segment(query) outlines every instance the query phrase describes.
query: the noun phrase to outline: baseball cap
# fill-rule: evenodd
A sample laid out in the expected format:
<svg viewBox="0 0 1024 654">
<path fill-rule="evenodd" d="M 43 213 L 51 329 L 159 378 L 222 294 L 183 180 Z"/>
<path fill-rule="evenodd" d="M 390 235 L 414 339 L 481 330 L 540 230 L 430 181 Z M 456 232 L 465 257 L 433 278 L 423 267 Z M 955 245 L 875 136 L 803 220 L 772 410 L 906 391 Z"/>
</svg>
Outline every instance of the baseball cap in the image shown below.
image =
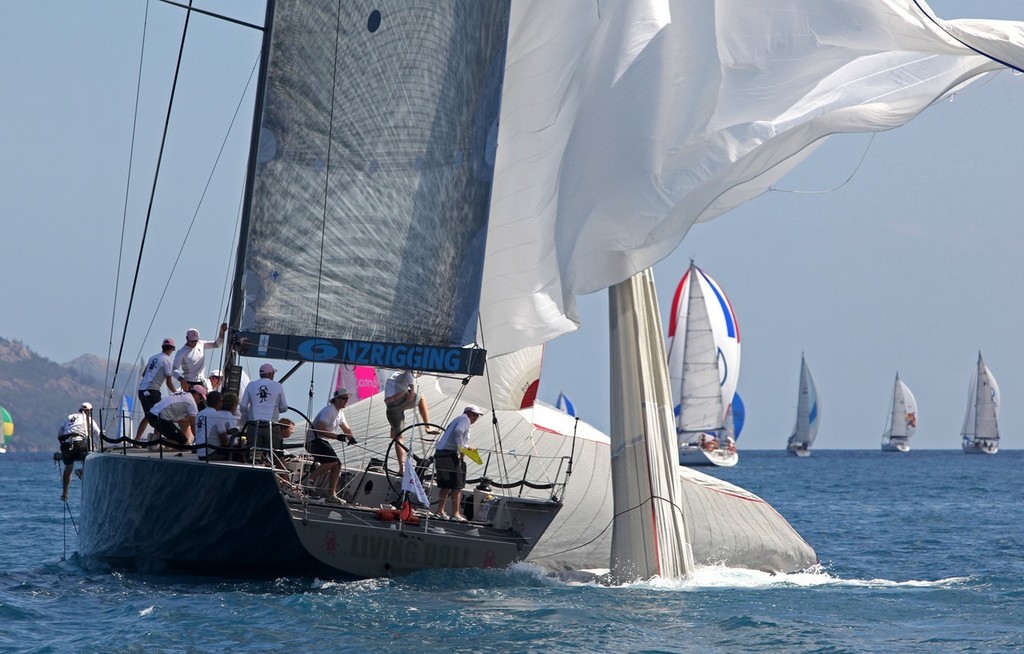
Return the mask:
<svg viewBox="0 0 1024 654">
<path fill-rule="evenodd" d="M 191 392 L 196 392 L 205 400 L 207 396 L 207 391 L 205 387 L 201 384 L 191 384 L 189 390 Z"/>
<path fill-rule="evenodd" d="M 79 410 L 92 410 L 93 407 L 92 407 L 91 403 L 87 402 L 83 402 Z"/>
<path fill-rule="evenodd" d="M 186 341 L 195 341 L 199 340 L 199 332 L 196 328 L 192 328 L 187 330 L 186 335 Z"/>
<path fill-rule="evenodd" d="M 162 345 L 163 346 L 167 346 L 176 347 L 175 340 L 174 342 L 173 338 L 168 337 L 163 340 Z"/>
<path fill-rule="evenodd" d="M 223 376 L 221 372 L 221 370 L 217 369 L 214 370 L 209 373 L 209 377 L 215 377 L 222 378 Z"/>
<path fill-rule="evenodd" d="M 339 397 L 345 397 L 345 398 L 349 397 L 349 392 L 344 388 L 339 388 L 333 393 L 331 400 L 333 400 Z"/>
<path fill-rule="evenodd" d="M 259 372 L 261 375 L 266 374 L 272 374 L 278 371 L 269 363 L 265 363 L 260 366 Z"/>
<path fill-rule="evenodd" d="M 484 414 L 484 412 L 481 408 L 476 405 L 469 405 L 464 408 L 464 413 L 473 413 L 479 416 Z"/>
</svg>

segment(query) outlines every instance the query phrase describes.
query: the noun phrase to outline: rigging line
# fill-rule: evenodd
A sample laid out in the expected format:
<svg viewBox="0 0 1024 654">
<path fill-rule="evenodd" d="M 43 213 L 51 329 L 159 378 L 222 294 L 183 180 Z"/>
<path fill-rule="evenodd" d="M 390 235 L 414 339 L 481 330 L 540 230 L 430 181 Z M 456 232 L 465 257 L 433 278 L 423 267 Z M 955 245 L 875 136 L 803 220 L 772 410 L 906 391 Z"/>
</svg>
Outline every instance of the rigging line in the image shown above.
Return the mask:
<svg viewBox="0 0 1024 654">
<path fill-rule="evenodd" d="M 616 518 L 625 514 L 639 509 L 656 500 L 660 500 L 665 502 L 676 509 L 682 512 L 682 508 L 674 502 L 660 496 L 653 495 L 639 504 L 614 514 L 605 527 L 595 536 L 589 540 L 578 545 L 545 555 L 545 558 L 548 558 L 580 549 L 591 544 L 603 536 L 614 524 Z"/>
<path fill-rule="evenodd" d="M 167 278 L 144 336 L 143 343 L 147 340 L 152 331 L 159 309 L 168 291 L 174 273 L 181 258 L 188 240 L 197 220 L 200 209 L 212 183 L 213 178 L 223 154 L 245 97 L 245 90 L 249 88 L 256 71 L 259 59 L 258 57 L 242 92 L 215 159 L 189 224 Z M 136 356 L 141 359 L 143 345 Z"/>
<path fill-rule="evenodd" d="M 225 276 L 222 286 L 222 293 L 218 310 L 218 316 L 221 322 L 226 324 L 229 320 L 230 306 L 228 300 L 231 289 L 235 262 L 233 261 L 225 270 Z M 234 229 L 229 251 L 235 251 L 241 222 L 241 214 L 244 209 L 244 192 L 239 199 L 239 205 Z M 224 371 L 227 366 L 227 353 L 230 348 L 226 347 L 221 348 L 222 353 L 218 359 L 219 363 L 216 367 Z"/>
<path fill-rule="evenodd" d="M 505 460 L 500 428 L 494 402 L 493 389 L 490 378 L 490 366 L 485 358 L 485 365 L 484 372 L 492 416 L 491 420 L 492 426 L 492 433 L 495 443 L 495 449 L 498 455 L 499 474 L 503 475 L 505 479 L 509 479 L 508 472 L 508 466 Z M 478 311 L 478 324 L 480 344 L 486 351 L 486 345 L 483 330 L 482 319 Z"/>
<path fill-rule="evenodd" d="M 808 195 L 823 194 L 832 192 L 841 188 L 851 181 L 857 173 L 865 160 L 869 150 L 878 132 L 872 132 L 868 143 L 864 149 L 858 162 L 853 170 L 846 179 L 837 185 L 831 188 L 822 190 L 811 190 L 781 189 L 770 186 L 768 190 L 772 192 Z"/>
<path fill-rule="evenodd" d="M 104 384 L 105 389 L 110 379 L 110 362 L 113 346 L 113 340 L 117 310 L 117 306 L 122 262 L 124 261 L 125 236 L 128 207 L 131 185 L 132 162 L 134 161 L 134 149 L 138 123 L 142 73 L 143 69 L 148 21 L 148 12 L 151 4 L 147 1 L 144 14 L 142 36 L 139 55 L 139 60 L 132 128 L 128 161 L 128 165 L 122 214 L 122 221 L 111 313 L 111 318 L 105 369 Z M 110 384 L 112 390 L 113 385 L 112 380 Z"/>
<path fill-rule="evenodd" d="M 135 294 L 137 288 L 143 254 L 148 230 L 152 215 L 157 183 L 168 132 L 171 115 L 187 32 L 192 12 L 188 12 L 185 17 L 173 79 L 158 153 L 142 235 L 130 294 L 116 363 L 111 385 L 115 383 L 123 352 Z M 193 0 L 189 0 L 190 7 Z"/>
<path fill-rule="evenodd" d="M 229 257 L 231 263 L 225 271 L 225 278 L 222 288 L 221 302 L 218 316 L 223 318 L 222 322 L 230 322 L 230 309 L 229 294 L 232 290 L 232 280 L 234 276 L 234 270 L 238 263 L 236 259 Z M 229 252 L 235 252 L 240 235 L 242 218 L 244 212 L 245 196 L 244 190 L 239 195 L 239 204 L 236 219 L 235 228 L 232 233 L 232 239 Z M 248 81 L 243 91 L 242 99 L 250 86 L 258 68 L 262 52 L 260 52 L 257 57 Z M 222 351 L 219 368 L 223 371 L 227 368 L 229 347 L 222 347 Z M 241 104 L 240 98 L 239 109 Z"/>
<path fill-rule="evenodd" d="M 316 298 L 314 314 L 314 338 L 319 337 L 320 321 L 320 315 L 319 311 L 322 291 L 322 283 L 324 264 L 324 252 L 326 237 L 326 230 L 328 207 L 334 120 L 337 92 L 338 61 L 339 57 L 342 9 L 341 0 L 337 1 L 336 8 L 336 22 L 334 52 L 332 71 L 331 97 L 328 127 L 327 149 L 324 172 L 324 178 L 320 250 L 319 255 Z M 316 367 L 315 360 L 310 368 L 310 383 L 312 389 Z"/>
</svg>

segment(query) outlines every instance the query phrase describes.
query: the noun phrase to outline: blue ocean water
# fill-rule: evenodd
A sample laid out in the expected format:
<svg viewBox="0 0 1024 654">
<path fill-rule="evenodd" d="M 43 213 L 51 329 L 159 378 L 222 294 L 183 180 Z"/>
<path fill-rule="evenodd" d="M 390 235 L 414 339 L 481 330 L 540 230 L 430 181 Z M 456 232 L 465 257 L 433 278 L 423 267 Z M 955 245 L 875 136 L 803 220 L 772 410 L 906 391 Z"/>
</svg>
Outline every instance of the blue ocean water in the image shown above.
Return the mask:
<svg viewBox="0 0 1024 654">
<path fill-rule="evenodd" d="M 343 583 L 298 579 L 252 582 L 85 572 L 74 563 L 77 479 L 72 490 L 71 517 L 59 501 L 59 469 L 42 457 L 3 455 L 0 466 L 0 652 L 327 652 L 747 652 L 1024 652 L 1024 451 L 1004 451 L 995 456 L 967 456 L 957 451 L 915 451 L 903 456 L 873 451 L 820 451 L 800 460 L 778 452 L 742 452 L 739 467 L 714 473 L 765 497 L 814 546 L 821 559 L 820 571 L 782 576 L 716 567 L 702 568 L 690 579 L 608 587 L 559 581 L 526 563 L 507 570 L 426 572 L 399 579 Z"/>
</svg>

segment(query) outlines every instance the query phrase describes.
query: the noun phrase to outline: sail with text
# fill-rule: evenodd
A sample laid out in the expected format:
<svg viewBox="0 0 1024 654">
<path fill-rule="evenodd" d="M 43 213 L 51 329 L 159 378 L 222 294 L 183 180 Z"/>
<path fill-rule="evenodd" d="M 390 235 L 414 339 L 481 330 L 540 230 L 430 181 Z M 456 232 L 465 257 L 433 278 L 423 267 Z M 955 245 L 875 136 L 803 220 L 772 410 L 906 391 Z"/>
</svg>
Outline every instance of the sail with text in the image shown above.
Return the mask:
<svg viewBox="0 0 1024 654">
<path fill-rule="evenodd" d="M 243 356 L 475 375 L 483 372 L 486 352 L 476 345 L 481 283 L 508 26 L 508 3 L 445 4 L 432 10 L 391 12 L 384 20 L 381 12 L 350 3 L 281 3 L 276 6 L 266 65 L 266 84 L 240 242 L 231 320 L 237 328 L 236 347 Z M 336 25 L 366 25 L 337 40 Z"/>
</svg>

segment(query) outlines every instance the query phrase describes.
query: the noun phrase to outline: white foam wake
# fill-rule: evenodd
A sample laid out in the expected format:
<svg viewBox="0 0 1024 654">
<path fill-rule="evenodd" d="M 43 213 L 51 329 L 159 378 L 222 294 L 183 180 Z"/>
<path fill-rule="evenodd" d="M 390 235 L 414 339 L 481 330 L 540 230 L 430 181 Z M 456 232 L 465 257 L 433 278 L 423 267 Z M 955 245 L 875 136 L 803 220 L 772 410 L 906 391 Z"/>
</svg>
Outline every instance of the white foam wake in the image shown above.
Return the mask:
<svg viewBox="0 0 1024 654">
<path fill-rule="evenodd" d="M 625 588 L 647 588 L 665 590 L 698 590 L 710 588 L 727 588 L 820 587 L 824 586 L 878 588 L 888 587 L 927 588 L 939 588 L 959 585 L 969 582 L 969 577 L 952 577 L 935 580 L 907 580 L 899 581 L 879 578 L 865 579 L 846 579 L 830 574 L 820 566 L 808 571 L 789 573 L 775 573 L 739 568 L 732 568 L 722 565 L 698 566 L 692 574 L 682 579 L 668 579 L 658 578 L 618 585 Z M 582 580 L 569 578 L 565 583 L 586 585 L 599 583 L 598 579 Z"/>
</svg>

